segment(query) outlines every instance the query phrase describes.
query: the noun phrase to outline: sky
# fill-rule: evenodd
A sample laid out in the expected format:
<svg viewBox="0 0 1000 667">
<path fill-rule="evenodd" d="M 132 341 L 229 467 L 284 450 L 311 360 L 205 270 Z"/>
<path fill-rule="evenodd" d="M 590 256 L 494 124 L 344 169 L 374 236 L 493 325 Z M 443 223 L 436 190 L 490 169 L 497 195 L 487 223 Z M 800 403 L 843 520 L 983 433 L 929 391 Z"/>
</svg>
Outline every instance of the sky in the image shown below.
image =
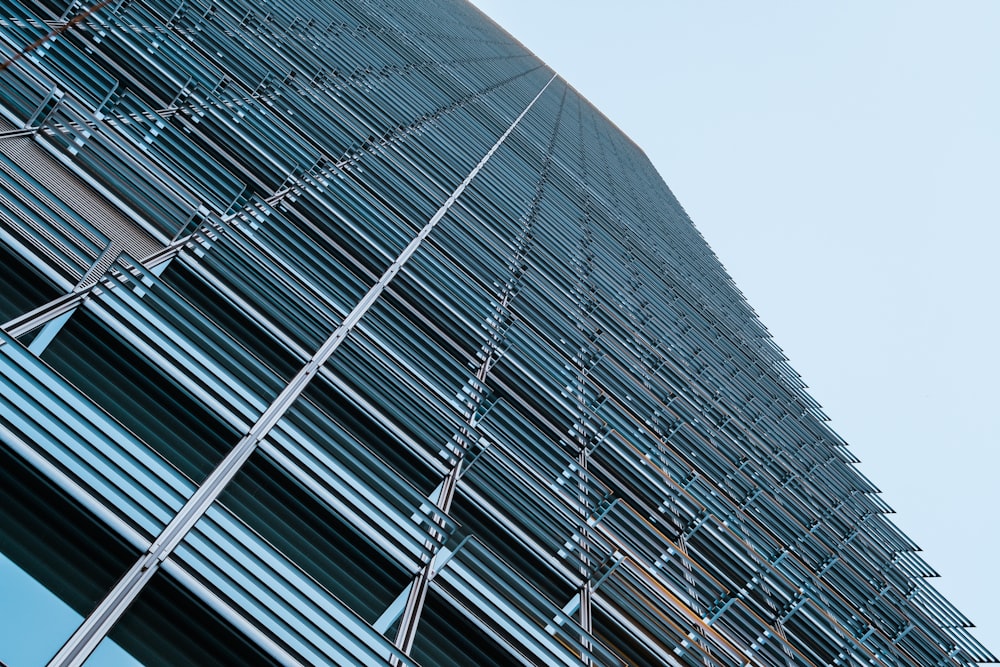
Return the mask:
<svg viewBox="0 0 1000 667">
<path fill-rule="evenodd" d="M 1000 355 L 997 343 L 1000 232 L 996 198 L 1000 190 L 1000 1 L 842 0 L 835 2 L 680 0 L 598 2 L 591 0 L 474 0 L 478 6 L 557 71 L 643 148 L 732 276 L 861 463 L 858 468 L 881 489 L 899 527 L 924 549 L 923 558 L 943 576 L 933 584 L 979 627 L 973 634 L 992 652 L 1000 653 L 1000 579 L 997 575 L 1000 441 Z"/>
</svg>

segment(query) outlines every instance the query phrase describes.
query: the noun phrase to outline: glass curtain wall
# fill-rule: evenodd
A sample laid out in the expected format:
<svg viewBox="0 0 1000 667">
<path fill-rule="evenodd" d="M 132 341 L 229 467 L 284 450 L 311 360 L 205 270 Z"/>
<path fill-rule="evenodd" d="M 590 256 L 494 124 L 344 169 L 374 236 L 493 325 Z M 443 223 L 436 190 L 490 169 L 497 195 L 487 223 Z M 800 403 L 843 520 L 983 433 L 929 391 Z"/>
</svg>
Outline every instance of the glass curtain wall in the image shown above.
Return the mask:
<svg viewBox="0 0 1000 667">
<path fill-rule="evenodd" d="M 968 621 L 933 589 L 915 547 L 885 516 L 889 512 L 724 270 L 641 150 L 563 80 L 497 26 L 460 0 L 408 3 L 401 0 L 113 0 L 89 4 L 66 0 L 0 1 L 0 376 L 0 661 L 8 665 L 349 664 L 436 665 L 969 665 L 993 658 L 968 632 Z"/>
</svg>

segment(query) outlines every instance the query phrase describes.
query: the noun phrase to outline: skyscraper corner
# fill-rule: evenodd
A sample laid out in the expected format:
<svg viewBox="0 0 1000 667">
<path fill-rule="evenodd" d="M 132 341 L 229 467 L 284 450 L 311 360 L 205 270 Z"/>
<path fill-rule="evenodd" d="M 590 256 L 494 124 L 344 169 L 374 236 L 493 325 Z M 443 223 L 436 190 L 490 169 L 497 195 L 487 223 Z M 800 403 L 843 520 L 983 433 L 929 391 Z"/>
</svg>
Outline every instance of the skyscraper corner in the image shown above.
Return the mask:
<svg viewBox="0 0 1000 667">
<path fill-rule="evenodd" d="M 700 665 L 970 665 L 997 661 L 968 631 L 972 624 L 932 587 L 916 545 L 887 519 L 888 508 L 644 153 L 572 87 L 489 19 L 461 0 L 409 3 L 398 0 L 112 0 L 89 5 L 63 0 L 0 1 L 0 375 L 0 582 L 0 660 L 9 665 Z"/>
</svg>

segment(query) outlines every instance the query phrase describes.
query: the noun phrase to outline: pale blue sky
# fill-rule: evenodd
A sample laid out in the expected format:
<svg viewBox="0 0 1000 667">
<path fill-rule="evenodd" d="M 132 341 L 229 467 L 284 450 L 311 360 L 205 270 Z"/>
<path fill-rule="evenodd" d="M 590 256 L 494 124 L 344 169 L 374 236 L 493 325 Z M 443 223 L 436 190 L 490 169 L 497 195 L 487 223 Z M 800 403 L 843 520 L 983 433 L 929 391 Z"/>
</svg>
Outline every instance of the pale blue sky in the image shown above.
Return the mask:
<svg viewBox="0 0 1000 667">
<path fill-rule="evenodd" d="M 1000 279 L 996 196 L 1000 191 L 1000 2 L 993 0 L 939 2 L 903 0 L 817 2 L 709 0 L 661 1 L 476 0 L 476 4 L 559 72 L 644 149 L 832 419 L 832 425 L 862 461 L 860 469 L 884 491 L 884 499 L 897 510 L 896 523 L 925 549 L 924 558 L 944 576 L 934 584 L 980 627 L 974 634 L 992 651 L 1000 652 L 997 515 L 1000 487 L 996 479 L 1000 433 L 997 289 Z"/>
</svg>

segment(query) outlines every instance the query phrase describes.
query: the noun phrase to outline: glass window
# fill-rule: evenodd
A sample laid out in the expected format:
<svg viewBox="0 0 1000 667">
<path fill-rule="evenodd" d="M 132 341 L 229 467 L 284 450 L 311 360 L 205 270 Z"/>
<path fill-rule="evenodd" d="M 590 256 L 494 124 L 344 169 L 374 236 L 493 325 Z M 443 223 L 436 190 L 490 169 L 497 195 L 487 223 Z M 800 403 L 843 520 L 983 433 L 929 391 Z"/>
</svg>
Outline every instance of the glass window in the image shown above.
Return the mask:
<svg viewBox="0 0 1000 667">
<path fill-rule="evenodd" d="M 89 667 L 126 667 L 132 664 L 140 664 L 146 667 L 174 667 L 182 665 L 196 665 L 200 667 L 240 665 L 250 667 L 276 665 L 276 661 L 264 653 L 205 603 L 161 569 L 153 578 L 85 664 Z M 115 658 L 121 654 L 114 649 L 116 644 L 128 651 L 136 662 L 116 662 Z"/>
<path fill-rule="evenodd" d="M 75 314 L 44 352 L 42 358 L 73 385 L 94 401 L 191 479 L 200 482 L 222 459 L 239 438 L 237 433 L 173 383 L 155 366 L 124 344 L 92 315 L 80 310 Z"/>
<path fill-rule="evenodd" d="M 45 480 L 4 445 L 0 443 L 0 661 L 10 667 L 41 665 L 53 655 L 138 555 L 138 551 L 126 543 L 67 495 Z"/>
</svg>

